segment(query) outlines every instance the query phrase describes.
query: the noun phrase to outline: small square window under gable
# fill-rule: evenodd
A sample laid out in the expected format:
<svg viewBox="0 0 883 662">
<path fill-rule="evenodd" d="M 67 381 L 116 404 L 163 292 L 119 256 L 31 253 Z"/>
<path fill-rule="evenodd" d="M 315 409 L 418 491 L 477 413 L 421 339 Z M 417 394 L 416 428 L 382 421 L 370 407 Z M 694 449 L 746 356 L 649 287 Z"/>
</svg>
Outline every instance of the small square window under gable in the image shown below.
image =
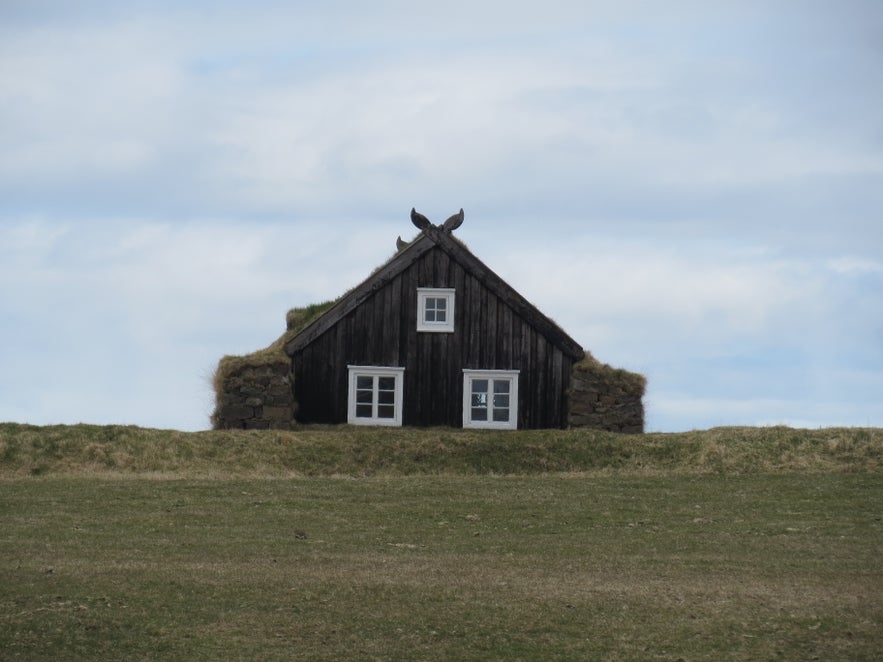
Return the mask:
<svg viewBox="0 0 883 662">
<path fill-rule="evenodd" d="M 424 332 L 435 332 L 452 333 L 454 329 L 455 290 L 451 288 L 417 288 L 418 308 L 417 331 Z"/>
</svg>

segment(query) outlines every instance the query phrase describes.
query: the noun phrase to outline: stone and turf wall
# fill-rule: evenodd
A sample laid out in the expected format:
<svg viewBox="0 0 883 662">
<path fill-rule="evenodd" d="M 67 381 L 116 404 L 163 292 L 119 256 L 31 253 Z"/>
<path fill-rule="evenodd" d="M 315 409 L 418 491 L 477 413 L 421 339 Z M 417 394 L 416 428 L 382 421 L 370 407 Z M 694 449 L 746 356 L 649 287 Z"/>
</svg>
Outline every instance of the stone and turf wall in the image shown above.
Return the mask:
<svg viewBox="0 0 883 662">
<path fill-rule="evenodd" d="M 290 359 L 284 352 L 284 343 L 335 302 L 326 302 L 302 308 L 290 310 L 286 316 L 286 332 L 268 347 L 245 356 L 226 356 L 220 360 L 213 380 L 216 399 L 215 410 L 211 418 L 213 429 L 291 429 L 296 425 L 295 418 L 297 407 L 293 393 L 293 378 Z"/>
<path fill-rule="evenodd" d="M 263 357 L 253 363 L 248 362 L 248 357 L 227 357 L 231 361 L 237 361 L 236 365 L 226 366 L 221 380 L 216 380 L 216 408 L 212 418 L 213 428 L 218 429 L 291 429 L 294 425 L 295 404 L 290 373 L 291 365 L 286 356 L 275 360 Z"/>
<path fill-rule="evenodd" d="M 574 366 L 571 376 L 569 396 L 569 427 L 600 429 L 616 432 L 631 433 L 642 433 L 644 429 L 644 410 L 642 400 L 646 386 L 646 378 L 642 375 L 602 364 L 586 351 L 585 358 Z"/>
</svg>

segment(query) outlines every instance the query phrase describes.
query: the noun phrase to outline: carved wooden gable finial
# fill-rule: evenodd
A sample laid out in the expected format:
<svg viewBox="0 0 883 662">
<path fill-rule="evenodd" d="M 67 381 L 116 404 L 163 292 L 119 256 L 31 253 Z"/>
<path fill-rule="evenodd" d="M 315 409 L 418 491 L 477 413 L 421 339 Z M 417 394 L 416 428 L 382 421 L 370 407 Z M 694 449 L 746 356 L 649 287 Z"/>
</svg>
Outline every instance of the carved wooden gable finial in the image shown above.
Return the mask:
<svg viewBox="0 0 883 662">
<path fill-rule="evenodd" d="M 444 231 L 449 233 L 461 226 L 464 220 L 464 210 L 461 208 L 458 213 L 451 216 L 442 224 L 441 229 Z"/>
<path fill-rule="evenodd" d="M 462 225 L 464 218 L 464 212 L 462 208 L 457 213 L 451 216 L 442 224 L 435 227 L 447 233 L 451 233 Z M 429 219 L 412 208 L 411 213 L 411 218 L 412 222 L 418 229 L 423 230 L 433 225 Z"/>
<path fill-rule="evenodd" d="M 416 209 L 412 207 L 411 214 L 411 219 L 413 224 L 420 230 L 424 230 L 432 225 L 428 218 L 416 211 Z"/>
</svg>

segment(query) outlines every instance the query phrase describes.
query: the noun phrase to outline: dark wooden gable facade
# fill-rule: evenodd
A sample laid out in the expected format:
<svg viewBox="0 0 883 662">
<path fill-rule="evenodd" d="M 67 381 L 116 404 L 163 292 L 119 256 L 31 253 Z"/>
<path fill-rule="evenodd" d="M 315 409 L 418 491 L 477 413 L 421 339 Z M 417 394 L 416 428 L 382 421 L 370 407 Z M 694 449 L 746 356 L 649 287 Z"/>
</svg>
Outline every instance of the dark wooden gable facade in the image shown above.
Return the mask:
<svg viewBox="0 0 883 662">
<path fill-rule="evenodd" d="M 349 366 L 372 366 L 380 368 L 402 368 L 401 425 L 459 427 L 464 424 L 464 370 L 517 371 L 517 428 L 562 428 L 568 425 L 567 391 L 573 364 L 584 357 L 582 347 L 451 236 L 449 226 L 436 226 L 426 223 L 420 236 L 286 344 L 285 349 L 292 361 L 298 421 L 305 423 L 346 423 L 353 393 L 349 375 Z M 448 288 L 454 290 L 454 330 L 448 333 L 418 332 L 418 288 Z"/>
</svg>

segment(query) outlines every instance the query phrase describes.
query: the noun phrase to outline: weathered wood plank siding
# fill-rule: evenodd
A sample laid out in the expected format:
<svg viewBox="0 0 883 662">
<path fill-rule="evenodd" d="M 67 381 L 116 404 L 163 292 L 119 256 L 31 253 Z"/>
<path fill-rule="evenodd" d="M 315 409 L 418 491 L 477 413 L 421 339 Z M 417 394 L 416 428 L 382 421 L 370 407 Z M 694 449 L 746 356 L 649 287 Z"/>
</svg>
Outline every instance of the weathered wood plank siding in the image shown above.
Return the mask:
<svg viewBox="0 0 883 662">
<path fill-rule="evenodd" d="M 404 366 L 403 425 L 441 425 L 459 427 L 462 423 L 463 369 L 519 369 L 519 428 L 560 428 L 568 425 L 567 389 L 574 360 L 536 329 L 533 325 L 441 249 L 435 246 L 372 292 L 363 302 L 293 353 L 294 389 L 298 407 L 297 417 L 300 422 L 341 423 L 347 420 L 347 365 Z M 455 333 L 417 333 L 417 287 L 455 288 Z"/>
</svg>

